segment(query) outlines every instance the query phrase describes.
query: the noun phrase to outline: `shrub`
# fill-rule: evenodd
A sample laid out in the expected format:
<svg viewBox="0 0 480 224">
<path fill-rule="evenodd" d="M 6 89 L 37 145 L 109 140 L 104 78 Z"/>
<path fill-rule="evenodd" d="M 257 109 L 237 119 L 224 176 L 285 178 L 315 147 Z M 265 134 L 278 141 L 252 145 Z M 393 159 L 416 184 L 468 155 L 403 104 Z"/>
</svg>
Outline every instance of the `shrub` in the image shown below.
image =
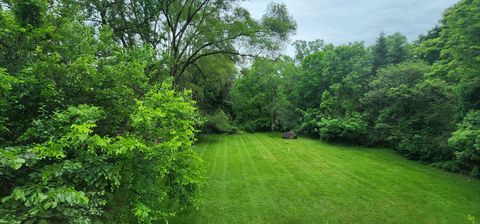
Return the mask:
<svg viewBox="0 0 480 224">
<path fill-rule="evenodd" d="M 365 138 L 368 126 L 363 116 L 359 113 L 353 112 L 348 114 L 344 117 L 333 117 L 325 115 L 317 109 L 310 109 L 303 113 L 300 126 L 300 132 L 304 134 L 320 138 L 327 141 L 350 143 L 365 143 Z"/>
<path fill-rule="evenodd" d="M 454 149 L 456 158 L 455 158 L 460 164 L 462 170 L 472 176 L 479 178 L 480 176 L 480 111 L 471 111 L 467 114 L 462 123 L 459 124 L 457 130 L 453 132 L 452 137 L 448 140 L 448 144 Z"/>
<path fill-rule="evenodd" d="M 209 132 L 222 133 L 235 133 L 236 129 L 234 125 L 232 125 L 229 117 L 224 111 L 220 110 L 219 110 L 214 113 L 206 116 L 204 126 L 205 131 Z"/>
<path fill-rule="evenodd" d="M 364 138 L 366 134 L 367 127 L 367 123 L 363 119 L 361 115 L 357 113 L 341 118 L 321 118 L 317 124 L 317 128 L 320 138 L 329 141 L 337 142 L 358 143 L 362 143 Z"/>
<path fill-rule="evenodd" d="M 320 111 L 314 108 L 310 108 L 306 111 L 302 111 L 298 109 L 298 110 L 302 115 L 300 120 L 299 133 L 307 135 L 314 137 L 318 137 L 319 136 L 318 129 L 318 120 L 320 119 L 321 115 Z"/>
<path fill-rule="evenodd" d="M 151 223 L 157 221 L 165 221 L 177 212 L 188 207 L 195 205 L 196 195 L 205 182 L 202 162 L 193 150 L 195 127 L 200 121 L 189 92 L 177 93 L 170 84 L 163 83 L 162 88 L 155 87 L 136 103 L 134 113 L 129 118 L 129 132 L 124 135 L 102 136 L 97 131 L 97 121 L 108 118 L 101 108 L 87 105 L 71 106 L 50 116 L 35 120 L 31 128 L 22 136 L 23 142 L 33 142 L 29 144 L 0 148 L 0 175 L 2 203 L 0 207 L 0 223 L 44 222 L 49 223 L 89 223 L 113 217 L 124 217 L 126 212 L 127 222 Z M 122 203 L 117 203 L 119 198 L 123 198 Z M 109 211 L 108 217 L 105 211 Z"/>
<path fill-rule="evenodd" d="M 46 222 L 89 222 L 102 214 L 102 208 L 113 189 L 119 187 L 121 178 L 118 168 L 109 162 L 115 155 L 120 153 L 117 149 L 116 139 L 99 136 L 93 133 L 97 120 L 104 114 L 99 108 L 85 105 L 81 105 L 77 107 L 70 107 L 66 110 L 55 113 L 52 117 L 44 120 L 37 120 L 28 132 L 28 136 L 36 136 L 43 141 L 36 144 L 26 146 L 10 147 L 0 149 L 0 181 L 5 184 L 2 188 L 2 194 L 8 192 L 2 201 L 0 222 Z M 49 133 L 48 139 L 40 137 L 45 133 Z M 16 178 L 20 175 L 24 178 Z"/>
</svg>

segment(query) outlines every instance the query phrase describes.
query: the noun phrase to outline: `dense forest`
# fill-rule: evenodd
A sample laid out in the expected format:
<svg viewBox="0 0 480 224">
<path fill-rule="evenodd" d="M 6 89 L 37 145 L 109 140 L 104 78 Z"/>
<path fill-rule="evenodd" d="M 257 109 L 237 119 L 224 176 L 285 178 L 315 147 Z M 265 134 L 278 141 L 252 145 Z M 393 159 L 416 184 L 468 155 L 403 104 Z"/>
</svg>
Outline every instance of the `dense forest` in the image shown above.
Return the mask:
<svg viewBox="0 0 480 224">
<path fill-rule="evenodd" d="M 400 32 L 390 34 L 380 33 L 374 45 L 368 47 L 363 42 L 335 45 L 318 41 L 294 41 L 295 53 L 294 58 L 281 54 L 298 26 L 284 4 L 271 3 L 263 17 L 256 19 L 235 0 L 140 0 L 120 1 L 98 0 L 0 0 L 0 223 L 142 223 L 165 222 L 180 211 L 198 206 L 199 194 L 206 183 L 204 164 L 195 151 L 195 143 L 202 132 L 227 133 L 294 130 L 302 135 L 336 143 L 391 148 L 410 159 L 453 172 L 480 179 L 480 0 L 462 0 L 445 11 L 440 24 L 410 43 Z"/>
</svg>

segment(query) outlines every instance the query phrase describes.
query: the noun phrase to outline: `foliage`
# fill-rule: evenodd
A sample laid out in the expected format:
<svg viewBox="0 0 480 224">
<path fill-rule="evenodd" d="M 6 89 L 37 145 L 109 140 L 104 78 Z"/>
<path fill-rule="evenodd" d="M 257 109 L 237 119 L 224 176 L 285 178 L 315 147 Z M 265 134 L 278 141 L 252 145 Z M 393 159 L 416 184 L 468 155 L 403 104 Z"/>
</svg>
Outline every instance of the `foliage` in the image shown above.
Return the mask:
<svg viewBox="0 0 480 224">
<path fill-rule="evenodd" d="M 299 123 L 299 132 L 302 134 L 309 136 L 315 137 L 319 137 L 318 126 L 318 122 L 321 118 L 322 114 L 319 109 L 315 108 L 309 108 L 305 111 L 304 111 L 297 109 L 298 113 L 300 114 Z"/>
<path fill-rule="evenodd" d="M 448 139 L 448 143 L 455 151 L 456 160 L 461 167 L 458 169 L 464 171 L 472 176 L 479 178 L 480 176 L 480 111 L 470 111 L 466 116 L 463 121 L 463 122 L 459 124 L 456 131 L 452 133 L 452 137 Z"/>
<path fill-rule="evenodd" d="M 222 55 L 230 57 L 234 60 L 239 56 L 252 56 L 264 51 L 277 51 L 296 29 L 296 23 L 290 16 L 284 4 L 270 4 L 264 16 L 259 20 L 254 19 L 247 10 L 239 6 L 239 0 L 228 1 L 190 0 L 183 1 L 167 0 L 136 0 L 125 2 L 112 2 L 105 0 L 88 0 L 83 4 L 86 15 L 99 25 L 107 25 L 112 28 L 118 40 L 125 46 L 133 46 L 139 43 L 150 44 L 166 62 L 174 83 L 179 84 L 187 70 L 198 63 L 200 59 L 214 55 Z"/>
<path fill-rule="evenodd" d="M 411 58 L 412 53 L 409 45 L 405 36 L 398 32 L 391 35 L 387 36 L 382 32 L 376 41 L 376 43 L 373 47 L 373 53 L 372 72 L 375 74 L 379 68 L 385 67 L 390 64 L 398 64 L 407 60 Z"/>
<path fill-rule="evenodd" d="M 434 65 L 435 75 L 450 82 L 455 83 L 456 94 L 459 100 L 458 105 L 458 115 L 459 121 L 470 110 L 476 110 L 480 109 L 480 79 L 477 72 L 480 71 L 480 38 L 479 40 L 480 32 L 479 26 L 480 22 L 480 1 L 476 0 L 462 0 L 445 12 L 442 22 L 440 36 L 434 40 L 439 43 L 435 46 L 440 49 L 440 60 Z"/>
<path fill-rule="evenodd" d="M 213 115 L 208 115 L 206 116 L 206 120 L 204 125 L 204 129 L 208 132 L 223 133 L 228 133 L 230 134 L 236 132 L 236 128 L 232 125 L 231 120 L 227 114 L 223 111 L 219 110 L 212 114 Z"/>
<path fill-rule="evenodd" d="M 335 47 L 330 45 L 317 52 L 306 57 L 302 63 L 301 71 L 298 83 L 295 90 L 298 107 L 305 110 L 301 123 L 302 132 L 327 140 L 341 142 L 357 143 L 362 142 L 366 131 L 366 124 L 361 115 L 357 111 L 359 107 L 359 97 L 367 91 L 367 85 L 370 78 L 370 55 L 366 48 L 360 43 Z"/>
<path fill-rule="evenodd" d="M 124 150 L 135 150 L 120 163 L 125 178 L 122 188 L 117 197 L 124 197 L 127 202 L 120 206 L 114 202 L 108 206 L 115 206 L 115 212 L 120 213 L 112 216 L 121 216 L 123 211 L 132 211 L 138 222 L 147 223 L 160 220 L 164 220 L 173 215 L 178 211 L 195 204 L 196 196 L 200 187 L 204 184 L 202 162 L 198 158 L 192 148 L 195 135 L 195 128 L 198 124 L 199 120 L 194 103 L 190 98 L 188 92 L 180 93 L 175 92 L 169 82 L 149 91 L 142 100 L 137 100 L 136 109 L 131 116 L 131 121 L 133 130 L 129 138 L 122 138 L 125 143 Z M 129 148 L 128 142 L 132 144 L 133 148 Z"/>
<path fill-rule="evenodd" d="M 442 47 L 438 45 L 441 43 L 439 38 L 442 27 L 436 26 L 425 35 L 420 35 L 416 43 L 417 46 L 414 48 L 414 52 L 415 56 L 429 64 L 433 64 L 439 61 L 441 49 Z"/>
<path fill-rule="evenodd" d="M 381 32 L 379 37 L 377 38 L 376 43 L 373 47 L 373 53 L 372 72 L 376 73 L 378 69 L 387 65 L 388 63 L 387 57 L 388 51 L 387 39 L 384 32 Z"/>
<path fill-rule="evenodd" d="M 180 85 L 192 90 L 192 94 L 200 110 L 201 110 L 205 113 L 213 113 L 218 110 L 222 109 L 226 110 L 230 109 L 231 104 L 228 100 L 228 96 L 231 90 L 235 76 L 238 73 L 234 62 L 227 57 L 222 55 L 214 55 L 216 56 L 207 57 L 200 59 L 199 62 L 185 73 Z"/>
<path fill-rule="evenodd" d="M 12 105 L 15 100 L 15 96 L 12 92 L 13 86 L 21 82 L 19 79 L 6 73 L 5 69 L 0 68 L 0 136 L 0 140 L 4 140 L 1 137 L 3 133 L 8 132 L 8 127 L 12 125 L 9 123 L 9 119 L 7 114 Z"/>
<path fill-rule="evenodd" d="M 287 130 L 295 127 L 296 123 L 294 108 L 288 98 L 286 90 L 289 79 L 295 70 L 294 62 L 290 58 L 285 57 L 275 60 L 258 58 L 254 63 L 251 70 L 245 72 L 241 77 L 236 80 L 234 88 L 232 92 L 233 106 L 235 117 L 235 121 L 248 131 L 269 130 Z"/>
<path fill-rule="evenodd" d="M 107 26 L 97 27 L 85 22 L 76 2 L 66 1 L 2 1 L 0 16 L 1 29 L 0 54 L 0 175 L 1 187 L 0 222 L 13 223 L 80 223 L 115 222 L 119 218 L 127 222 L 151 223 L 165 220 L 181 210 L 195 206 L 200 188 L 204 185 L 202 161 L 198 158 L 193 148 L 195 129 L 200 124 L 197 109 L 189 91 L 179 92 L 173 89 L 171 78 L 162 82 L 164 70 L 153 48 L 146 45 L 123 47 L 115 41 L 114 32 Z M 125 203 L 117 204 L 120 199 Z"/>
<path fill-rule="evenodd" d="M 323 40 L 319 39 L 312 41 L 308 41 L 298 40 L 293 43 L 293 44 L 295 48 L 295 59 L 297 63 L 301 63 L 304 58 L 311 54 L 319 51 L 323 48 L 325 44 Z"/>
<path fill-rule="evenodd" d="M 407 41 L 407 38 L 399 32 L 395 32 L 395 33 L 387 37 L 388 52 L 387 53 L 387 64 L 398 64 L 403 62 L 406 61 L 411 58 L 410 46 Z"/>
<path fill-rule="evenodd" d="M 329 45 L 324 47 L 321 51 L 311 54 L 303 60 L 295 91 L 297 106 L 302 109 L 320 106 L 322 97 L 327 94 L 333 97 L 333 100 L 337 100 L 343 102 L 340 104 L 331 104 L 333 108 L 329 108 L 340 114 L 355 107 L 357 96 L 366 90 L 369 77 L 370 55 L 362 43 L 354 43 L 354 44 L 338 46 Z"/>
<path fill-rule="evenodd" d="M 104 212 L 103 208 L 108 204 L 111 197 L 118 193 L 129 195 L 130 203 L 115 206 L 133 206 L 128 211 L 134 211 L 133 215 L 139 222 L 148 222 L 165 219 L 186 206 L 193 205 L 199 188 L 203 185 L 201 162 L 192 150 L 195 130 L 198 120 L 193 102 L 188 99 L 188 93 L 179 94 L 172 90 L 168 83 L 164 88 L 149 91 L 142 101 L 138 101 L 131 120 L 133 130 L 128 136 L 103 137 L 95 133 L 96 123 L 103 113 L 99 108 L 82 105 L 78 107 L 69 107 L 65 112 L 58 112 L 50 119 L 34 121 L 35 126 L 27 131 L 24 138 L 33 139 L 44 139 L 38 143 L 28 146 L 8 147 L 1 150 L 2 158 L 2 182 L 11 183 L 3 187 L 2 192 L 11 192 L 3 200 L 2 212 L 6 215 L 5 221 L 35 221 L 48 220 L 58 222 L 88 222 L 100 219 Z M 15 178 L 21 172 L 23 179 Z"/>
<path fill-rule="evenodd" d="M 437 161 L 444 159 L 448 159 L 450 152 L 446 146 L 446 140 L 452 129 L 452 120 L 454 112 L 450 106 L 454 101 L 454 97 L 451 93 L 451 88 L 443 81 L 436 79 L 426 79 L 426 73 L 430 72 L 430 67 L 421 63 L 404 63 L 396 66 L 390 66 L 384 69 L 379 70 L 376 79 L 372 81 L 372 90 L 365 95 L 364 102 L 374 125 L 373 140 L 386 141 L 394 146 L 398 150 L 410 157 L 428 162 Z"/>
<path fill-rule="evenodd" d="M 1 177 L 2 183 L 6 183 L 1 192 L 9 192 L 7 196 L 3 198 L 1 209 L 4 222 L 40 222 L 51 221 L 58 222 L 87 223 L 100 216 L 109 194 L 120 185 L 121 177 L 118 168 L 108 162 L 116 154 L 121 154 L 116 147 L 117 140 L 106 137 L 102 137 L 93 133 L 97 121 L 102 115 L 100 108 L 83 105 L 77 107 L 70 107 L 65 111 L 56 112 L 50 119 L 36 121 L 34 125 L 27 134 L 41 138 L 44 132 L 50 132 L 50 137 L 38 143 L 26 146 L 10 147 L 0 149 L 4 159 L 0 160 L 1 166 Z M 16 177 L 21 174 L 21 178 Z"/>
<path fill-rule="evenodd" d="M 320 138 L 328 141 L 339 142 L 362 143 L 361 139 L 366 135 L 367 125 L 362 116 L 357 113 L 352 114 L 344 117 L 338 118 L 327 118 L 323 117 L 318 121 L 317 126 L 318 131 Z"/>
<path fill-rule="evenodd" d="M 364 117 L 360 113 L 354 112 L 341 117 L 331 117 L 325 116 L 319 109 L 310 109 L 302 113 L 302 115 L 300 127 L 301 133 L 328 141 L 337 142 L 350 143 L 365 144 L 365 138 L 368 127 Z"/>
</svg>

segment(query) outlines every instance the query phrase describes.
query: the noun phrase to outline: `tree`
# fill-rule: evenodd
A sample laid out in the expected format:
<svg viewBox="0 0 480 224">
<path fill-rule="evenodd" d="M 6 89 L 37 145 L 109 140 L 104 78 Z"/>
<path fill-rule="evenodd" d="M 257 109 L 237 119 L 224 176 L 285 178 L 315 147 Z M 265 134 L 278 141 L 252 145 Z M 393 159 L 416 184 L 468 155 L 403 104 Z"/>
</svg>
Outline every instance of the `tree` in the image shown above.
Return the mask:
<svg viewBox="0 0 480 224">
<path fill-rule="evenodd" d="M 298 95 L 296 102 L 303 116 L 301 126 L 302 132 L 306 134 L 316 136 L 329 141 L 357 143 L 361 142 L 365 133 L 367 126 L 359 112 L 361 110 L 359 101 L 362 95 L 367 91 L 370 78 L 371 58 L 370 53 L 364 46 L 362 42 L 352 44 L 339 46 L 327 45 L 320 51 L 312 54 L 308 56 L 303 60 L 299 79 L 295 93 Z"/>
<path fill-rule="evenodd" d="M 15 77 L 10 75 L 6 73 L 5 69 L 0 69 L 0 126 L 0 141 L 3 142 L 6 140 L 2 138 L 7 132 L 8 134 L 9 128 L 13 126 L 8 115 L 8 112 L 11 111 L 15 104 L 14 103 L 17 97 L 12 91 L 13 87 L 21 81 Z"/>
<path fill-rule="evenodd" d="M 388 55 L 388 50 L 387 39 L 384 32 L 381 32 L 379 37 L 377 38 L 376 43 L 373 48 L 373 62 L 372 69 L 373 73 L 376 73 L 379 68 L 383 67 L 388 64 L 387 53 Z"/>
<path fill-rule="evenodd" d="M 235 117 L 235 121 L 249 131 L 266 130 L 285 130 L 293 128 L 296 124 L 296 119 L 293 106 L 288 99 L 285 89 L 287 73 L 291 71 L 294 66 L 293 60 L 287 57 L 281 57 L 275 60 L 259 58 L 254 63 L 251 70 L 247 71 L 240 77 L 236 80 L 232 94 L 233 106 Z"/>
<path fill-rule="evenodd" d="M 458 126 L 456 131 L 452 133 L 452 137 L 448 139 L 448 143 L 455 151 L 456 165 L 453 169 L 456 171 L 464 172 L 472 176 L 476 177 L 480 177 L 480 111 L 470 111 L 463 120 Z"/>
<path fill-rule="evenodd" d="M 454 110 L 450 105 L 456 101 L 452 94 L 451 87 L 441 80 L 427 78 L 426 74 L 430 72 L 430 67 L 422 63 L 411 63 L 407 62 L 397 65 L 391 65 L 378 71 L 377 77 L 372 82 L 372 90 L 365 94 L 363 101 L 366 112 L 373 127 L 371 131 L 371 141 L 379 143 L 386 143 L 411 158 L 428 162 L 434 162 L 447 160 L 451 158 L 452 152 L 447 146 L 446 141 L 452 130 Z"/>
<path fill-rule="evenodd" d="M 187 69 L 195 65 L 204 57 L 220 54 L 226 55 L 234 58 L 238 56 L 256 56 L 266 51 L 277 50 L 296 28 L 296 24 L 289 15 L 284 4 L 270 4 L 265 15 L 258 21 L 252 18 L 248 11 L 238 6 L 235 1 L 187 0 L 183 1 L 169 0 L 165 1 L 155 0 L 148 0 L 118 1 L 112 2 L 105 0 L 91 0 L 86 2 L 85 9 L 90 19 L 101 25 L 112 27 L 119 40 L 126 46 L 133 46 L 140 40 L 151 45 L 157 52 L 161 59 L 165 61 L 169 68 L 170 75 L 174 78 L 174 83 L 178 84 Z"/>
<path fill-rule="evenodd" d="M 480 71 L 480 64 L 478 60 L 480 56 L 480 45 L 478 24 L 480 23 L 480 1 L 476 0 L 463 0 L 458 3 L 446 11 L 442 20 L 440 37 L 439 38 L 441 48 L 439 61 L 434 67 L 435 75 L 445 80 L 456 84 L 456 93 L 459 99 L 458 109 L 458 119 L 461 120 L 468 111 L 480 109 L 480 79 L 477 72 Z"/>
<path fill-rule="evenodd" d="M 235 78 L 238 72 L 234 62 L 224 55 L 213 55 L 211 56 L 200 59 L 198 65 L 195 65 L 187 70 L 180 82 L 186 89 L 191 89 L 194 98 L 197 103 L 197 105 L 203 112 L 208 114 L 216 112 L 218 110 L 230 110 L 231 106 L 227 99 L 232 87 Z"/>
<path fill-rule="evenodd" d="M 389 47 L 387 56 L 388 60 L 388 64 L 398 64 L 403 62 L 410 58 L 410 52 L 409 45 L 405 36 L 398 32 L 395 32 L 395 33 L 387 37 L 388 48 Z"/>
<path fill-rule="evenodd" d="M 323 40 L 317 39 L 318 40 L 310 41 L 298 40 L 292 43 L 295 49 L 295 59 L 297 64 L 300 64 L 304 58 L 313 53 L 320 51 L 324 46 L 325 45 Z"/>
<path fill-rule="evenodd" d="M 369 78 L 370 56 L 368 51 L 362 43 L 353 43 L 355 44 L 344 45 L 336 47 L 332 45 L 325 46 L 323 50 L 312 54 L 308 56 L 303 60 L 297 83 L 297 87 L 295 91 L 297 98 L 296 103 L 300 109 L 305 109 L 313 107 L 319 108 L 323 94 L 326 90 L 334 97 L 338 97 L 341 104 L 335 105 L 340 114 L 344 112 L 346 108 L 350 108 L 354 107 L 355 102 L 366 89 Z"/>
<path fill-rule="evenodd" d="M 166 83 L 163 89 L 152 89 L 141 101 L 137 101 L 136 108 L 131 117 L 132 132 L 124 136 L 119 135 L 112 137 L 100 135 L 93 130 L 97 127 L 97 122 L 104 114 L 100 108 L 83 105 L 69 107 L 65 110 L 56 112 L 53 116 L 35 121 L 33 126 L 22 136 L 26 140 L 36 140 L 36 144 L 1 148 L 0 154 L 1 182 L 9 184 L 2 186 L 1 196 L 4 196 L 0 208 L 2 222 L 22 222 L 26 221 L 45 222 L 80 222 L 90 223 L 105 217 L 105 206 L 115 206 L 115 212 L 128 212 L 130 217 L 139 222 L 151 222 L 157 220 L 165 220 L 177 211 L 192 203 L 197 190 L 203 183 L 200 161 L 193 152 L 191 148 L 197 123 L 196 109 L 186 95 L 176 93 Z M 128 195 L 129 203 L 115 205 L 113 198 Z M 119 213 L 112 217 L 120 217 Z M 172 204 L 180 205 L 175 208 Z"/>
<path fill-rule="evenodd" d="M 440 45 L 441 42 L 439 36 L 440 38 L 441 29 L 443 29 L 439 26 L 436 26 L 425 35 L 420 35 L 418 39 L 415 44 L 416 44 L 416 47 L 414 48 L 415 56 L 420 59 L 424 61 L 425 61 L 431 65 L 439 61 L 440 57 L 440 53 L 442 48 Z"/>
</svg>

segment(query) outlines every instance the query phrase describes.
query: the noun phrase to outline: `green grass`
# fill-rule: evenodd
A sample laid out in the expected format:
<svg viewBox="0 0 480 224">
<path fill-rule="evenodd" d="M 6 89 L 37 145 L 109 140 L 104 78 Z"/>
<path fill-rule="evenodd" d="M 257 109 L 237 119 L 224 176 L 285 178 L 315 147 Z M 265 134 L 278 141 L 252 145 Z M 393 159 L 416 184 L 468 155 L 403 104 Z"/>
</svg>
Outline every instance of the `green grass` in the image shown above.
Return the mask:
<svg viewBox="0 0 480 224">
<path fill-rule="evenodd" d="M 480 219 L 480 182 L 460 175 L 449 173 L 405 159 L 389 150 L 361 148 L 328 144 L 317 140 L 301 138 L 297 140 L 283 140 L 275 132 L 238 135 L 204 135 L 198 146 L 198 151 L 207 164 L 209 185 L 204 190 L 203 203 L 198 210 L 186 211 L 171 221 L 175 223 L 467 223 L 467 216 L 472 215 Z"/>
</svg>

